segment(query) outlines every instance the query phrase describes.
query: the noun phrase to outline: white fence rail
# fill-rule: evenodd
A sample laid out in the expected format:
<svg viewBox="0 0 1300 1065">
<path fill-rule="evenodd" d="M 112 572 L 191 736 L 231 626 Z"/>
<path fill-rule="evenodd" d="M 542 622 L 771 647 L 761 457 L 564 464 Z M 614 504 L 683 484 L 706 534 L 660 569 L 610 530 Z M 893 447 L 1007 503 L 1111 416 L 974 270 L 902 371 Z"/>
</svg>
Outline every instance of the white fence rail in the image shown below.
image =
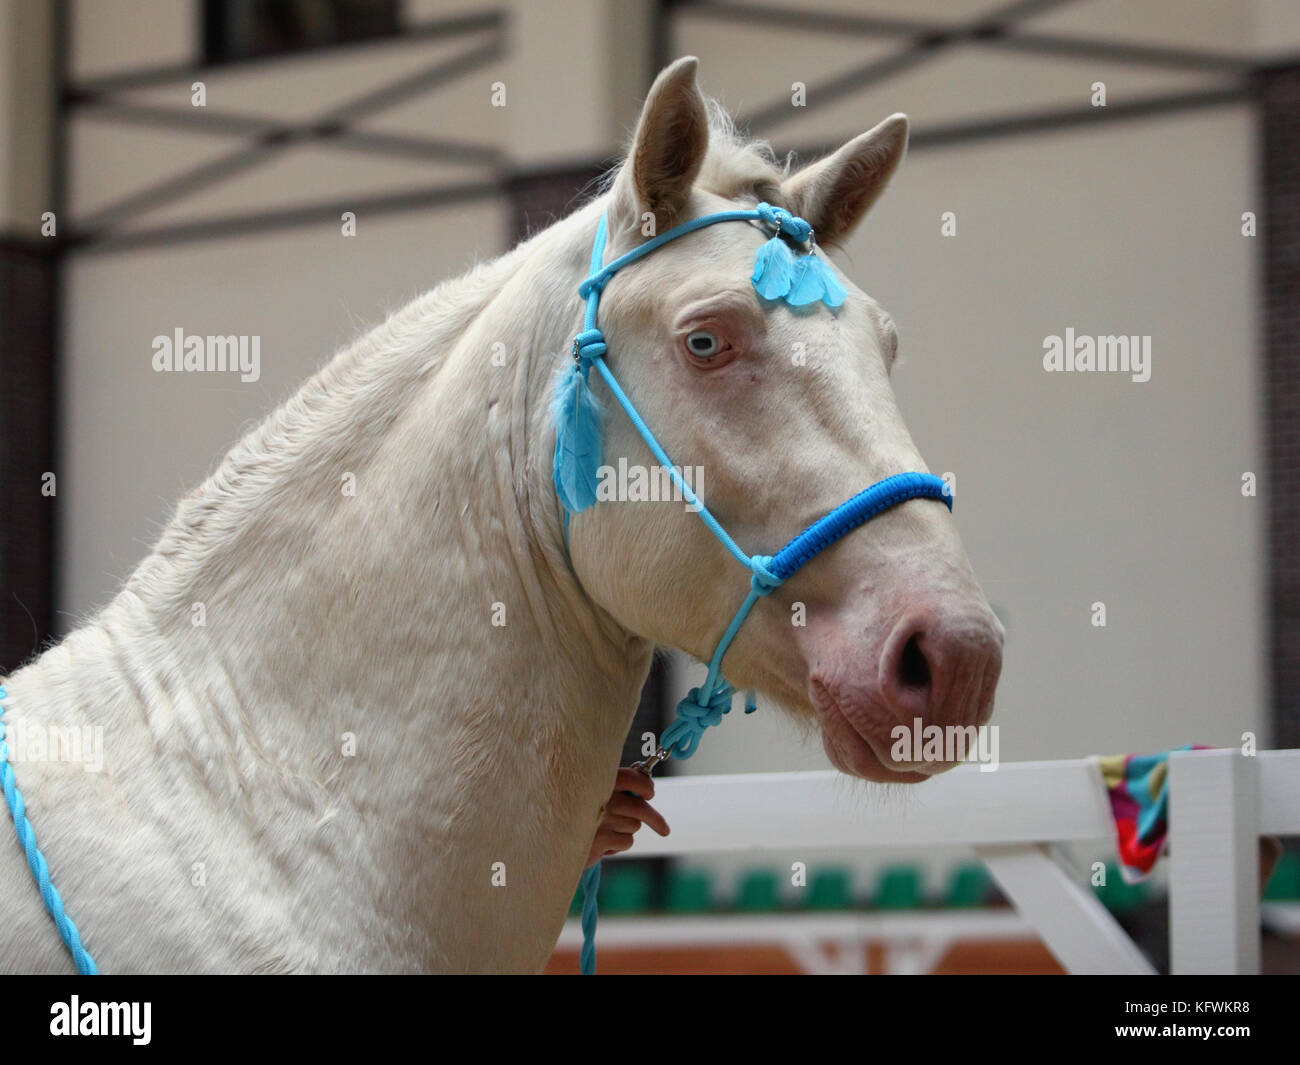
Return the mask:
<svg viewBox="0 0 1300 1065">
<path fill-rule="evenodd" d="M 687 777 L 658 781 L 656 803 L 674 829 L 666 840 L 644 831 L 629 858 L 765 850 L 972 846 L 1008 898 L 1067 970 L 1078 973 L 1150 973 L 1155 971 L 1080 876 L 1061 866 L 1051 844 L 1112 839 L 1111 815 L 1094 767 L 1086 760 L 1007 763 L 990 773 L 968 765 L 898 795 L 829 771 Z M 1233 749 L 1173 753 L 1170 768 L 1170 925 L 1172 969 L 1176 973 L 1246 973 L 1259 971 L 1258 836 L 1300 834 L 1300 750 L 1269 751 L 1248 757 Z"/>
</svg>

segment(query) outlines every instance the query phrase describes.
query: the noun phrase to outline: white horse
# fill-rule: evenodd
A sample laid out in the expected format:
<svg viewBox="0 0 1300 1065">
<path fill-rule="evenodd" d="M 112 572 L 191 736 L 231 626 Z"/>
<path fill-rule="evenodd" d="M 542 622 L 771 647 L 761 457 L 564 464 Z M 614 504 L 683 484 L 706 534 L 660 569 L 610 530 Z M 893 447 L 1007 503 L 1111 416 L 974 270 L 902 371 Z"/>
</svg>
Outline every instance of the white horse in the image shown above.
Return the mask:
<svg viewBox="0 0 1300 1065">
<path fill-rule="evenodd" d="M 550 955 L 614 780 L 620 750 L 656 643 L 707 657 L 744 594 L 748 577 L 682 503 L 604 502 L 574 517 L 568 549 L 550 471 L 554 434 L 548 402 L 582 316 L 577 295 L 601 212 L 609 212 L 609 260 L 641 242 L 647 216 L 662 230 L 696 215 L 767 200 L 810 221 L 823 248 L 842 241 L 885 187 L 906 149 L 906 118 L 897 114 L 822 161 L 790 174 L 760 145 L 743 143 L 697 90 L 693 58 L 663 71 L 648 96 L 627 159 L 607 193 L 512 251 L 421 297 L 336 358 L 228 454 L 213 476 L 183 500 L 157 545 L 102 613 L 4 682 L 9 732 L 69 743 L 73 728 L 103 729 L 104 769 L 92 773 L 58 749 L 13 764 L 54 880 L 102 971 L 538 971 Z M 673 242 L 611 280 L 600 307 L 613 370 L 675 462 L 705 468 L 705 501 L 742 546 L 771 553 L 815 518 L 887 474 L 925 469 L 896 408 L 888 376 L 897 341 L 888 316 L 853 284 L 839 312 L 761 305 L 748 281 L 761 230 L 739 223 L 712 226 Z M 918 781 L 939 767 L 890 761 L 890 728 L 897 723 L 980 724 L 990 715 L 1003 634 L 973 576 L 946 508 L 929 499 L 898 506 L 828 550 L 757 607 L 725 658 L 726 677 L 819 724 L 829 758 L 844 771 L 874 780 Z M 69 972 L 70 959 L 41 903 L 14 833 L 0 840 L 0 969 Z M 654 462 L 623 414 L 607 401 L 606 461 Z M 794 603 L 804 603 L 806 625 L 791 625 Z"/>
</svg>

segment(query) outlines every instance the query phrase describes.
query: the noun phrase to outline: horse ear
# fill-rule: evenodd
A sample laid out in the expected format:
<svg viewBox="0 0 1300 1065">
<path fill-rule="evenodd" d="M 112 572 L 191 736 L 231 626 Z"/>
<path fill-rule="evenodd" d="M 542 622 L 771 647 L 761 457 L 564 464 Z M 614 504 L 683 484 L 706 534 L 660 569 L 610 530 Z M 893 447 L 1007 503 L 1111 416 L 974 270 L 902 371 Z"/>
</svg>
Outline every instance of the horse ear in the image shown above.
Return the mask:
<svg viewBox="0 0 1300 1065">
<path fill-rule="evenodd" d="M 908 121 L 906 115 L 897 112 L 869 131 L 848 142 L 832 155 L 800 170 L 782 183 L 782 195 L 791 212 L 811 223 L 820 245 L 835 245 L 843 242 L 883 191 L 905 154 L 908 136 Z"/>
<path fill-rule="evenodd" d="M 618 211 L 635 217 L 626 219 L 627 225 L 640 224 L 646 211 L 653 214 L 655 230 L 660 233 L 671 227 L 671 221 L 686 203 L 707 151 L 709 135 L 707 114 L 704 99 L 696 83 L 698 59 L 688 56 L 678 60 L 663 70 L 656 79 L 645 101 L 627 158 L 614 184 L 614 200 Z"/>
</svg>

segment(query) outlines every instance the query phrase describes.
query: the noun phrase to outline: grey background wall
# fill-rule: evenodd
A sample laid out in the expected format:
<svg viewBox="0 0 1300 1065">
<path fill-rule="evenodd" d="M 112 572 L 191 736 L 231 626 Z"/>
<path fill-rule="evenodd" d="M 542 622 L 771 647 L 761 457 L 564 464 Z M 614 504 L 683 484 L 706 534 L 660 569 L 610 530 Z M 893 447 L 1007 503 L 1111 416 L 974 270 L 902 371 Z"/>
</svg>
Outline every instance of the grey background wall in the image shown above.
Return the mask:
<svg viewBox="0 0 1300 1065">
<path fill-rule="evenodd" d="M 1105 82 L 1110 108 L 1155 96 L 1218 91 L 1224 70 L 1001 50 L 987 43 L 956 46 L 848 94 L 817 89 L 907 42 L 835 31 L 792 37 L 757 17 L 719 20 L 684 4 L 660 11 L 638 2 L 522 0 L 502 6 L 508 44 L 498 59 L 367 117 L 358 127 L 377 135 L 437 137 L 477 150 L 476 162 L 346 151 L 317 138 L 121 223 L 113 242 L 72 253 L 61 301 L 64 322 L 59 621 L 65 630 L 103 603 L 146 551 L 180 494 L 204 475 L 232 442 L 335 351 L 418 292 L 509 245 L 511 209 L 504 189 L 401 213 L 359 212 L 356 238 L 342 238 L 337 218 L 213 239 L 127 247 L 133 233 L 321 202 L 343 205 L 443 185 L 466 189 L 510 172 L 596 159 L 617 149 L 648 78 L 655 32 L 671 54 L 698 53 L 705 86 L 782 148 L 838 143 L 898 109 L 913 116 L 916 150 L 842 258 L 845 270 L 895 314 L 904 341 L 896 383 L 909 424 L 931 467 L 958 475 L 958 518 L 970 555 L 1010 633 L 998 711 L 1004 760 L 1236 742 L 1247 729 L 1267 735 L 1264 528 L 1269 479 L 1262 449 L 1258 241 L 1241 235 L 1241 213 L 1260 210 L 1254 108 L 1246 100 L 1115 121 L 1048 123 L 1042 130 L 954 142 L 941 135 L 956 124 L 1088 107 L 1093 82 Z M 493 38 L 488 32 L 371 45 L 187 75 L 121 94 L 137 106 L 187 111 L 193 79 L 206 82 L 208 112 L 298 122 Z M 1251 58 L 1287 52 L 1300 42 L 1294 4 L 1080 0 L 1045 6 L 1022 30 Z M 190 168 L 211 167 L 242 140 L 174 122 L 165 128 L 75 109 L 67 143 L 70 220 L 92 223 L 121 198 Z M 75 0 L 68 9 L 72 83 L 102 86 L 122 71 L 195 62 L 199 46 L 197 5 L 156 0 Z M 767 709 L 726 722 L 683 772 L 823 767 L 821 747 Z M 152 372 L 152 337 L 181 327 L 187 332 L 260 334 L 263 372 L 257 383 Z M 1152 337 L 1152 379 L 1044 373 L 1042 338 L 1065 331 Z M 976 0 L 820 2 L 821 11 L 958 23 L 990 9 Z M 411 26 L 483 11 L 480 5 L 423 0 L 405 5 Z M 29 226 L 31 203 L 7 195 L 5 222 Z M 1 105 L 10 152 L 27 117 Z M 780 107 L 795 81 L 808 83 L 808 108 Z M 1260 496 L 1242 497 L 1243 472 L 1259 474 Z M 507 107 L 491 107 L 492 83 L 507 86 Z M 942 212 L 956 213 L 957 235 L 941 236 Z M 1096 601 L 1107 606 L 1105 629 L 1089 622 Z M 684 692 L 693 668 L 680 663 L 674 684 Z M 1 36 L 10 68 L 21 46 Z"/>
</svg>

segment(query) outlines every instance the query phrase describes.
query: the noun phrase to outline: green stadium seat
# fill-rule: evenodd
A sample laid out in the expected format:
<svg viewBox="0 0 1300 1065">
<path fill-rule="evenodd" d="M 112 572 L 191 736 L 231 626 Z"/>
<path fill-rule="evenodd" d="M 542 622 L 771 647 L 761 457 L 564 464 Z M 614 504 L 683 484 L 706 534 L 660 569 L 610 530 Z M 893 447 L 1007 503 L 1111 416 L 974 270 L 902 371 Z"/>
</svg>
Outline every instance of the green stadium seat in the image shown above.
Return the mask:
<svg viewBox="0 0 1300 1065">
<path fill-rule="evenodd" d="M 851 909 L 853 905 L 852 878 L 850 870 L 841 868 L 829 868 L 815 871 L 810 878 L 804 904 L 805 908 L 816 910 L 836 910 Z"/>
<path fill-rule="evenodd" d="M 775 911 L 781 909 L 780 882 L 777 874 L 770 870 L 750 870 L 741 875 L 734 902 L 734 909 L 740 912 L 754 913 Z"/>
<path fill-rule="evenodd" d="M 1263 899 L 1270 901 L 1291 901 L 1300 900 L 1300 852 L 1287 851 L 1280 858 L 1278 864 L 1268 882 Z"/>
<path fill-rule="evenodd" d="M 975 908 L 984 905 L 990 896 L 991 878 L 985 867 L 979 864 L 967 864 L 956 867 L 950 875 L 943 903 L 945 907 L 962 909 Z"/>
<path fill-rule="evenodd" d="M 674 869 L 669 877 L 666 891 L 665 908 L 667 912 L 676 914 L 705 912 L 712 908 L 714 894 L 712 878 L 707 871 L 695 869 L 688 870 Z"/>
<path fill-rule="evenodd" d="M 923 880 L 921 871 L 917 866 L 899 865 L 888 867 L 882 871 L 877 884 L 875 903 L 878 908 L 893 910 L 920 908 L 924 903 Z"/>
<path fill-rule="evenodd" d="M 609 915 L 640 913 L 649 910 L 652 902 L 653 884 L 650 871 L 643 867 L 621 863 L 608 863 L 604 868 L 599 894 L 599 903 L 602 913 Z"/>
</svg>

